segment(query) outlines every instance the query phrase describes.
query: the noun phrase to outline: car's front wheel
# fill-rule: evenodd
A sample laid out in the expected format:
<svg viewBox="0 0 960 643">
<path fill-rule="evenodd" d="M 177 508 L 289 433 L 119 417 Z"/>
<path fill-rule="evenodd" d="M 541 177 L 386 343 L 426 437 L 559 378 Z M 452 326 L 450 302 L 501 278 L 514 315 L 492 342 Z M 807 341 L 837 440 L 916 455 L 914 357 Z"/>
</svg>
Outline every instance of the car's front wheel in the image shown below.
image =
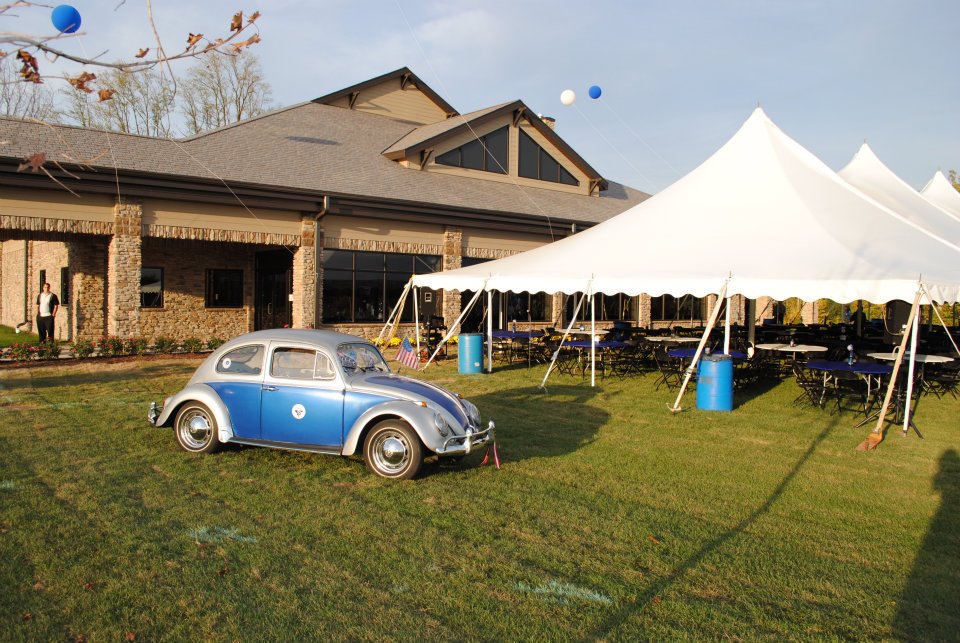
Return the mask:
<svg viewBox="0 0 960 643">
<path fill-rule="evenodd" d="M 367 436 L 364 446 L 364 457 L 366 465 L 372 472 L 383 477 L 402 480 L 413 478 L 420 471 L 423 461 L 423 447 L 415 431 L 405 421 L 392 419 L 382 421 L 372 428 Z"/>
<path fill-rule="evenodd" d="M 178 411 L 174 425 L 177 442 L 186 451 L 197 453 L 211 453 L 217 450 L 221 444 L 219 440 L 216 420 L 213 414 L 204 404 L 197 402 L 188 402 Z"/>
</svg>

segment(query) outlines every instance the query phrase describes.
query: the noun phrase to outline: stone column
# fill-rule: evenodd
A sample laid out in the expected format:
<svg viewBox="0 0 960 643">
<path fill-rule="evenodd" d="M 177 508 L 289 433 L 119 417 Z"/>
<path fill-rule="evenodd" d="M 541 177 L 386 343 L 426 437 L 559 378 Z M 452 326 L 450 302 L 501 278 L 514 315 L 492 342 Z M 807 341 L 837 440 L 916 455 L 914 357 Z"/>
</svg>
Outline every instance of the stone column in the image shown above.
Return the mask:
<svg viewBox="0 0 960 643">
<path fill-rule="evenodd" d="M 293 288 L 292 327 L 297 328 L 315 328 L 317 323 L 316 315 L 317 307 L 317 274 L 316 245 L 317 223 L 312 215 L 301 215 L 301 221 L 300 232 L 301 240 L 299 248 L 295 251 L 293 259 Z"/>
<path fill-rule="evenodd" d="M 72 299 L 70 306 L 72 310 L 71 333 L 72 337 L 93 340 L 106 334 L 106 277 L 104 268 L 107 263 L 107 245 L 104 237 L 81 237 L 81 240 L 67 242 L 68 264 L 71 270 L 70 274 Z"/>
<path fill-rule="evenodd" d="M 651 326 L 652 318 L 652 297 L 646 294 L 641 294 L 638 299 L 638 305 L 637 326 L 643 328 L 648 328 Z"/>
<path fill-rule="evenodd" d="M 124 197 L 117 199 L 115 210 L 114 233 L 110 241 L 108 251 L 107 288 L 107 333 L 123 338 L 138 337 L 140 330 L 139 318 L 140 308 L 140 283 L 142 262 L 141 245 L 142 202 Z"/>
<path fill-rule="evenodd" d="M 315 235 L 315 246 L 316 250 L 315 265 L 315 323 L 318 328 L 322 325 L 323 315 L 323 261 L 324 235 L 323 220 L 321 219 L 316 221 L 314 233 Z"/>
<path fill-rule="evenodd" d="M 444 271 L 462 267 L 462 259 L 463 253 L 462 240 L 463 236 L 461 227 L 445 226 L 443 242 L 443 251 L 442 266 Z M 460 291 L 456 290 L 448 291 L 444 290 L 443 297 L 442 314 L 447 325 L 451 327 L 461 313 Z"/>
</svg>

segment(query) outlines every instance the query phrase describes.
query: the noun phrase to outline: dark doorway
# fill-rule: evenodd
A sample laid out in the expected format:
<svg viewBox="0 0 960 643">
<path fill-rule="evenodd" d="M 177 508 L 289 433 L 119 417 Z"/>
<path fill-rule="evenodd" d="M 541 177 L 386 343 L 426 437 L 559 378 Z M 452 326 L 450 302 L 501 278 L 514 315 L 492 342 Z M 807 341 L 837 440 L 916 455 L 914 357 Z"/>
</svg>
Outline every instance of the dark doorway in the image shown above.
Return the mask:
<svg viewBox="0 0 960 643">
<path fill-rule="evenodd" d="M 260 252 L 256 254 L 255 284 L 255 330 L 288 327 L 292 324 L 292 304 L 290 300 L 292 293 L 292 253 L 285 249 L 272 251 Z"/>
</svg>

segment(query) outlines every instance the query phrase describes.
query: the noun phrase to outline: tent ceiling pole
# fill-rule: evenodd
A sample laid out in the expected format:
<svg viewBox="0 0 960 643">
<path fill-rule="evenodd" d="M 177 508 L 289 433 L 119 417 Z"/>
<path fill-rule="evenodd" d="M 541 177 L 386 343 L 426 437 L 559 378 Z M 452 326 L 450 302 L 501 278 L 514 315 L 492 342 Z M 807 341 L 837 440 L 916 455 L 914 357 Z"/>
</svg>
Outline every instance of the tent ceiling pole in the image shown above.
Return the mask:
<svg viewBox="0 0 960 643">
<path fill-rule="evenodd" d="M 454 323 L 449 328 L 447 332 L 427 361 L 423 367 L 424 369 L 431 364 L 436 356 L 447 342 L 459 328 L 460 325 L 467 314 L 471 311 L 478 300 L 485 290 L 481 288 L 473 296 L 466 307 L 461 312 Z M 485 289 L 486 284 L 483 285 Z"/>
<path fill-rule="evenodd" d="M 416 287 L 413 288 L 414 300 L 414 321 L 415 325 L 416 351 L 417 359 L 420 360 L 420 327 L 419 310 L 418 306 L 420 289 Z"/>
<path fill-rule="evenodd" d="M 902 431 L 904 436 L 908 434 L 911 423 L 911 417 L 910 417 L 915 369 L 916 357 L 918 346 L 918 332 L 920 324 L 920 307 L 918 304 L 915 314 L 916 316 L 911 331 L 911 349 L 908 364 L 908 373 L 906 397 L 904 410 L 903 429 Z M 918 436 L 922 437 L 914 424 L 914 428 L 917 432 Z"/>
<path fill-rule="evenodd" d="M 710 334 L 716 323 L 719 314 L 721 302 L 725 298 L 729 280 L 725 280 L 709 319 L 703 335 L 700 340 L 694 356 L 690 364 L 686 370 L 685 375 L 676 400 L 674 406 L 670 408 L 671 412 L 676 413 L 682 410 L 680 403 L 690 380 L 695 370 L 707 342 Z"/>
<path fill-rule="evenodd" d="M 590 302 L 591 308 L 591 321 L 590 344 L 591 376 L 591 387 L 595 387 L 595 358 L 596 354 L 595 303 L 595 297 L 591 286 Z"/>
<path fill-rule="evenodd" d="M 585 296 L 584 293 L 577 302 L 569 323 L 561 337 L 561 341 L 552 355 L 551 360 L 546 373 L 539 387 L 540 390 L 546 392 L 545 384 L 553 369 L 558 358 L 560 350 L 564 342 L 568 336 L 573 326 L 576 321 Z"/>
<path fill-rule="evenodd" d="M 732 296 L 728 295 L 725 301 L 725 316 L 724 339 L 724 354 L 729 354 L 730 350 L 730 334 L 731 330 L 730 323 L 731 325 L 730 312 Z"/>
<path fill-rule="evenodd" d="M 492 304 L 493 298 L 493 294 L 492 290 L 487 290 L 487 317 L 486 321 L 487 333 L 487 372 L 492 374 L 492 336 L 493 316 L 492 318 L 493 308 Z"/>
</svg>

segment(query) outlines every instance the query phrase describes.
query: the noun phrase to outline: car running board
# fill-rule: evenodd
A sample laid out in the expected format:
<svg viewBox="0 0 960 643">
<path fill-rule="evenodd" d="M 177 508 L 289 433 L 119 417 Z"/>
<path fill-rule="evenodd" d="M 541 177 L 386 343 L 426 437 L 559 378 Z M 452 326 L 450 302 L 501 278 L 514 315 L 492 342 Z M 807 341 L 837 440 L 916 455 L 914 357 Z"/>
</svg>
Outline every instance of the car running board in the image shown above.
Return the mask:
<svg viewBox="0 0 960 643">
<path fill-rule="evenodd" d="M 304 444 L 273 441 L 249 438 L 244 438 L 232 437 L 227 442 L 231 444 L 239 444 L 279 449 L 337 455 L 341 454 L 342 448 L 337 446 L 310 445 Z"/>
</svg>

